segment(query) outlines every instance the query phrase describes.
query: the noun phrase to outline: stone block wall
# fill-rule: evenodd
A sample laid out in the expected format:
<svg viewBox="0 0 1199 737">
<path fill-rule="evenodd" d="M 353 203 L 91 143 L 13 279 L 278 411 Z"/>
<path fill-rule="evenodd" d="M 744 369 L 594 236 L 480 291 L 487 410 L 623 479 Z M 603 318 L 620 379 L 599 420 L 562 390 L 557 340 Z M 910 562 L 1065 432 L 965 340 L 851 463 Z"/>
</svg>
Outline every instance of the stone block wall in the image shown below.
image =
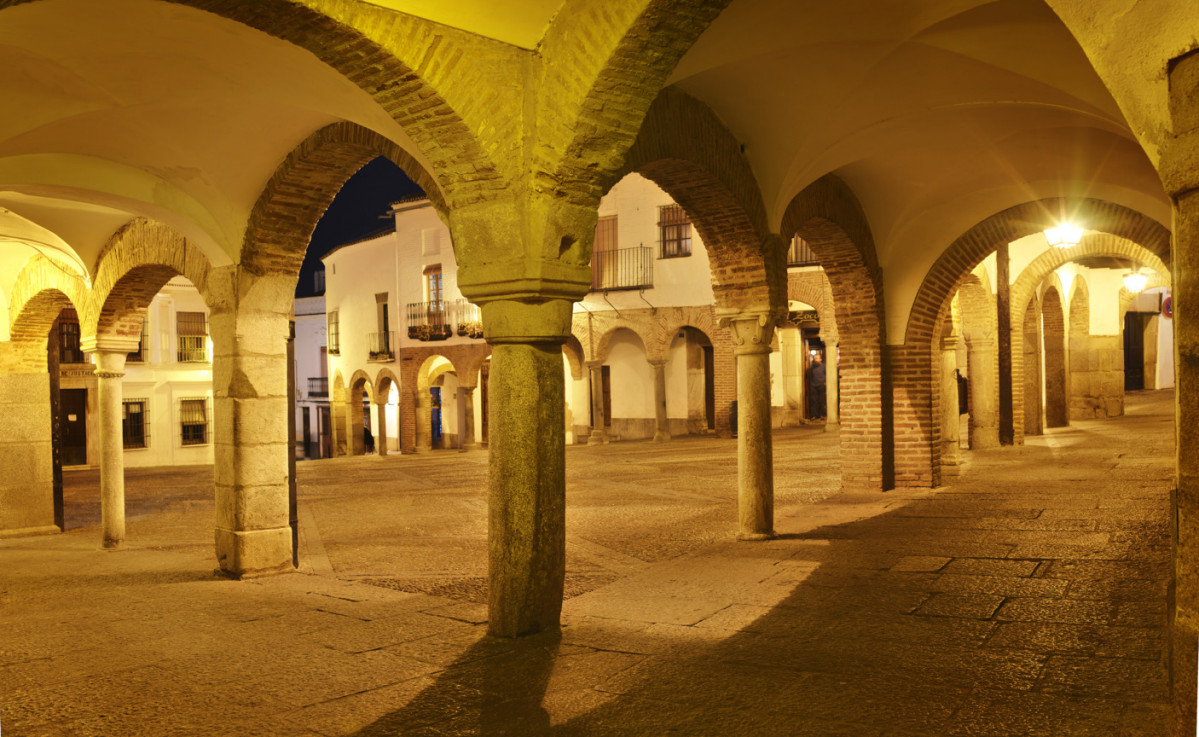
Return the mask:
<svg viewBox="0 0 1199 737">
<path fill-rule="evenodd" d="M 0 520 L 0 536 L 59 531 L 54 524 L 53 473 L 49 392 L 50 375 L 43 373 L 0 374 L 0 417 L 4 417 L 7 430 L 0 438 Z"/>
<path fill-rule="evenodd" d="M 1103 419 L 1124 415 L 1124 358 L 1122 336 L 1071 336 L 1070 341 L 1068 414 L 1070 420 Z"/>
</svg>

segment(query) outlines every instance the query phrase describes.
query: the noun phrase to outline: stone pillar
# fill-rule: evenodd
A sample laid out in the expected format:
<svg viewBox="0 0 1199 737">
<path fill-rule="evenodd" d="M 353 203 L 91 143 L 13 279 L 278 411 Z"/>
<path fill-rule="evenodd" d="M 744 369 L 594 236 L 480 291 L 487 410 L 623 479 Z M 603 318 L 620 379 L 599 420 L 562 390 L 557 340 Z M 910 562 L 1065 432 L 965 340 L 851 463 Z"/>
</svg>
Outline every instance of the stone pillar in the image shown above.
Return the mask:
<svg viewBox="0 0 1199 737">
<path fill-rule="evenodd" d="M 1010 296 L 1010 263 L 1009 246 L 1006 241 L 998 246 L 996 274 L 997 284 L 996 295 L 998 352 L 997 356 L 998 374 L 998 385 L 997 390 L 999 411 L 997 433 L 998 440 L 1003 445 L 1011 445 L 1015 444 L 1012 355 L 1013 351 L 1012 340 Z"/>
<path fill-rule="evenodd" d="M 999 428 L 998 395 L 996 364 L 997 357 L 993 335 L 985 334 L 973 339 L 968 339 L 968 376 L 970 384 L 970 449 L 992 448 L 999 446 Z"/>
<path fill-rule="evenodd" d="M 959 472 L 960 459 L 960 409 L 958 399 L 958 385 L 956 374 L 959 336 L 955 333 L 943 337 L 941 344 L 941 447 L 940 451 L 942 476 L 957 476 Z"/>
<path fill-rule="evenodd" d="M 837 339 L 823 341 L 825 346 L 826 378 L 826 428 L 839 424 L 839 386 L 838 353 L 839 344 Z"/>
<path fill-rule="evenodd" d="M 331 444 L 330 457 L 342 457 L 349 454 L 349 449 L 346 440 L 346 402 L 333 400 L 330 403 Z"/>
<path fill-rule="evenodd" d="M 212 311 L 209 317 L 214 347 L 213 368 L 214 418 L 212 434 L 215 454 L 216 552 L 221 572 L 236 578 L 293 570 L 289 517 L 287 404 L 292 400 L 287 391 L 287 350 L 290 298 L 294 291 L 294 276 L 255 276 L 230 266 L 210 271 L 209 289 Z"/>
<path fill-rule="evenodd" d="M 591 401 L 591 431 L 588 442 L 589 445 L 596 445 L 609 442 L 605 427 L 605 420 L 603 406 L 602 361 L 592 361 L 585 364 L 590 371 Z"/>
<path fill-rule="evenodd" d="M 733 335 L 737 374 L 738 432 L 738 492 L 739 540 L 760 540 L 773 538 L 773 463 L 771 430 L 769 357 L 774 321 L 765 313 L 741 313 L 721 319 L 721 323 L 729 328 Z"/>
<path fill-rule="evenodd" d="M 0 342 L 0 416 L 5 419 L 7 432 L 0 434 L 0 521 L 0 537 L 53 533 L 61 529 L 56 523 L 51 405 L 49 401 L 50 379 L 46 369 L 46 352 L 44 347 L 31 341 Z"/>
<path fill-rule="evenodd" d="M 378 432 L 375 438 L 375 443 L 376 451 L 379 456 L 387 456 L 388 450 L 387 431 L 388 433 L 386 413 L 387 403 L 386 397 L 382 401 L 376 404 L 377 410 L 377 428 Z"/>
<path fill-rule="evenodd" d="M 1174 214 L 1173 282 L 1175 343 L 1176 421 L 1176 487 L 1172 493 L 1173 566 L 1169 602 L 1171 680 L 1173 689 L 1174 721 L 1172 736 L 1195 735 L 1197 676 L 1199 665 L 1199 512 L 1199 388 L 1199 363 L 1193 359 L 1199 354 L 1199 189 L 1191 189 L 1176 198 Z"/>
<path fill-rule="evenodd" d="M 137 348 L 137 340 L 116 339 L 100 341 L 84 340 L 82 348 L 95 356 L 96 367 L 100 450 L 100 487 L 103 546 L 107 548 L 119 548 L 125 539 L 125 506 L 123 452 L 123 404 L 122 381 L 127 353 Z"/>
<path fill-rule="evenodd" d="M 474 401 L 475 386 L 459 386 L 460 405 L 463 413 L 463 420 L 461 426 L 461 443 L 460 450 L 464 452 L 477 448 L 475 436 Z"/>
<path fill-rule="evenodd" d="M 428 453 L 432 451 L 431 428 L 431 395 L 427 387 L 423 388 L 418 387 L 415 396 L 414 452 L 419 454 Z"/>
<path fill-rule="evenodd" d="M 355 396 L 355 391 L 351 390 L 348 393 L 349 398 L 346 409 L 346 426 L 348 455 L 359 456 L 365 454 L 364 427 L 364 416 L 362 398 L 361 394 Z"/>
<path fill-rule="evenodd" d="M 671 439 L 667 414 L 665 368 L 666 361 L 662 359 L 649 361 L 654 373 L 654 394 L 656 423 L 655 428 L 654 442 L 662 442 Z"/>
<path fill-rule="evenodd" d="M 565 433 L 562 420 L 565 406 L 561 345 L 569 334 L 572 304 L 565 299 L 534 303 L 511 300 L 488 301 L 482 305 L 485 336 L 493 348 L 489 381 L 490 420 L 489 493 L 490 634 L 513 637 L 559 626 L 565 568 Z"/>
</svg>

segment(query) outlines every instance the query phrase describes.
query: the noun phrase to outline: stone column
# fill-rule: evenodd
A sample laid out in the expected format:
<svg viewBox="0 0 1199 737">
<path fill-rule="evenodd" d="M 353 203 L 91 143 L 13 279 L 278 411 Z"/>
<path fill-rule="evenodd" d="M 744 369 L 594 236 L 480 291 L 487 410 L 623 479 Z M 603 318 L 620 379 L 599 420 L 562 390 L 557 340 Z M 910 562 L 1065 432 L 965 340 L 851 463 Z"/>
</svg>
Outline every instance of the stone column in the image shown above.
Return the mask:
<svg viewBox="0 0 1199 737">
<path fill-rule="evenodd" d="M 359 456 L 365 454 L 364 429 L 364 417 L 362 395 L 356 397 L 351 389 L 348 393 L 349 398 L 346 409 L 346 427 L 348 455 Z"/>
<path fill-rule="evenodd" d="M 569 334 L 572 304 L 565 299 L 534 303 L 511 300 L 489 301 L 482 306 L 485 335 L 493 349 L 490 374 L 489 489 L 490 634 L 513 637 L 559 626 L 565 568 L 565 434 L 562 420 L 565 406 L 561 346 Z"/>
<path fill-rule="evenodd" d="M 591 431 L 588 442 L 589 445 L 596 445 L 609 442 L 605 427 L 605 422 L 603 406 L 602 361 L 590 361 L 585 364 L 590 372 L 591 400 Z"/>
<path fill-rule="evenodd" d="M 96 364 L 100 446 L 100 486 L 103 544 L 104 548 L 119 548 L 125 539 L 125 506 L 123 452 L 123 405 L 122 384 L 127 353 L 137 348 L 137 340 L 116 339 L 100 341 L 84 340 L 83 348 L 94 355 Z"/>
<path fill-rule="evenodd" d="M 773 538 L 773 463 L 771 430 L 769 357 L 774 321 L 765 313 L 740 313 L 720 319 L 721 323 L 729 328 L 733 335 L 737 374 L 738 425 L 738 492 L 739 540 L 760 540 Z"/>
<path fill-rule="evenodd" d="M 956 378 L 958 342 L 960 337 L 954 332 L 942 338 L 941 347 L 941 469 L 942 477 L 959 475 L 960 455 L 960 410 L 958 398 L 958 383 Z"/>
<path fill-rule="evenodd" d="M 474 399 L 475 386 L 459 386 L 459 396 L 463 414 L 460 450 L 464 452 L 478 447 L 475 438 Z"/>
<path fill-rule="evenodd" d="M 1173 561 L 1170 596 L 1170 661 L 1175 723 L 1171 734 L 1175 737 L 1195 734 L 1197 675 L 1199 668 L 1199 509 L 1199 388 L 1199 363 L 1192 358 L 1199 354 L 1199 189 L 1193 188 L 1176 197 L 1174 215 L 1173 284 L 1176 390 L 1176 487 L 1171 494 Z"/>
<path fill-rule="evenodd" d="M 414 452 L 418 454 L 428 453 L 432 450 L 431 429 L 431 396 L 428 388 L 417 388 L 414 403 L 415 408 L 414 443 Z"/>
<path fill-rule="evenodd" d="M 824 340 L 826 359 L 826 428 L 839 424 L 839 387 L 838 354 L 839 342 L 834 338 L 833 340 Z"/>
<path fill-rule="evenodd" d="M 0 433 L 0 521 L 0 537 L 53 533 L 62 531 L 57 524 L 54 485 L 53 428 L 49 396 L 50 378 L 47 372 L 45 347 L 34 340 L 0 341 L 0 416 L 5 419 L 8 432 Z"/>
<path fill-rule="evenodd" d="M 1012 344 L 1010 293 L 1010 265 L 1009 244 L 1003 241 L 998 247 L 996 254 L 996 273 L 997 285 L 996 294 L 998 351 L 997 355 L 998 375 L 997 397 L 998 405 L 997 438 L 1001 445 L 1011 445 L 1015 444 Z"/>
<path fill-rule="evenodd" d="M 377 411 L 377 426 L 378 432 L 375 441 L 376 451 L 379 456 L 386 456 L 388 452 L 387 432 L 388 432 L 386 413 L 387 403 L 386 397 L 381 402 L 376 403 Z"/>
<path fill-rule="evenodd" d="M 985 334 L 973 339 L 968 338 L 968 362 L 971 404 L 970 413 L 970 449 L 992 448 L 999 446 L 999 427 L 998 394 L 996 364 L 997 357 L 993 335 Z"/>
<path fill-rule="evenodd" d="M 667 414 L 665 368 L 666 361 L 662 359 L 649 361 L 654 373 L 654 391 L 656 420 L 654 442 L 662 442 L 671 439 Z"/>
<path fill-rule="evenodd" d="M 209 317 L 214 347 L 213 366 L 214 419 L 212 436 L 215 456 L 216 552 L 221 572 L 237 578 L 294 570 L 289 519 L 287 404 L 292 400 L 287 391 L 287 350 L 290 298 L 294 291 L 294 275 L 255 276 L 232 266 L 211 270 L 208 287 L 212 311 Z"/>
</svg>

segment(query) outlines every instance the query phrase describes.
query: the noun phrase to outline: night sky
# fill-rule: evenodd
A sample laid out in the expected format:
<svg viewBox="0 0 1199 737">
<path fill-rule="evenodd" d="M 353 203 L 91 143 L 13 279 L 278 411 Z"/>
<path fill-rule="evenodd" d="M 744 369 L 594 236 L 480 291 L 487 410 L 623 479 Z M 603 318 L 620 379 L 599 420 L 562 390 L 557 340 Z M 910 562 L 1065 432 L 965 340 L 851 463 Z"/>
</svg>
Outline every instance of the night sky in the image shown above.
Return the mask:
<svg viewBox="0 0 1199 737">
<path fill-rule="evenodd" d="M 315 229 L 304 260 L 296 292 L 297 297 L 312 296 L 314 292 L 314 275 L 320 263 L 319 258 L 335 247 L 393 228 L 394 221 L 385 216 L 393 202 L 410 196 L 423 194 L 422 190 L 406 176 L 402 170 L 386 159 L 377 158 L 367 164 L 346 182 Z"/>
</svg>

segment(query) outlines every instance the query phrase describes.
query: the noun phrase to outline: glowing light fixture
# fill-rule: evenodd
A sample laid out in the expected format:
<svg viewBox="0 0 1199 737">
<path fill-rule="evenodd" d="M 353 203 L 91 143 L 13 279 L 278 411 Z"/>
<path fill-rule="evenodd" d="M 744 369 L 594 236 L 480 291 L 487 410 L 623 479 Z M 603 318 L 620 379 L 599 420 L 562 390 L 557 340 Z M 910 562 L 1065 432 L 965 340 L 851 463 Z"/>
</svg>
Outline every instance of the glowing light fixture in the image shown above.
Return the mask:
<svg viewBox="0 0 1199 737">
<path fill-rule="evenodd" d="M 1123 282 L 1127 290 L 1134 294 L 1139 293 L 1145 289 L 1148 279 L 1147 275 L 1140 273 L 1139 266 L 1137 269 L 1128 273 L 1123 276 Z"/>
<path fill-rule="evenodd" d="M 1045 230 L 1044 234 L 1050 246 L 1061 248 L 1068 248 L 1076 245 L 1080 242 L 1084 229 L 1067 223 L 1063 223 L 1056 227 Z"/>
</svg>

